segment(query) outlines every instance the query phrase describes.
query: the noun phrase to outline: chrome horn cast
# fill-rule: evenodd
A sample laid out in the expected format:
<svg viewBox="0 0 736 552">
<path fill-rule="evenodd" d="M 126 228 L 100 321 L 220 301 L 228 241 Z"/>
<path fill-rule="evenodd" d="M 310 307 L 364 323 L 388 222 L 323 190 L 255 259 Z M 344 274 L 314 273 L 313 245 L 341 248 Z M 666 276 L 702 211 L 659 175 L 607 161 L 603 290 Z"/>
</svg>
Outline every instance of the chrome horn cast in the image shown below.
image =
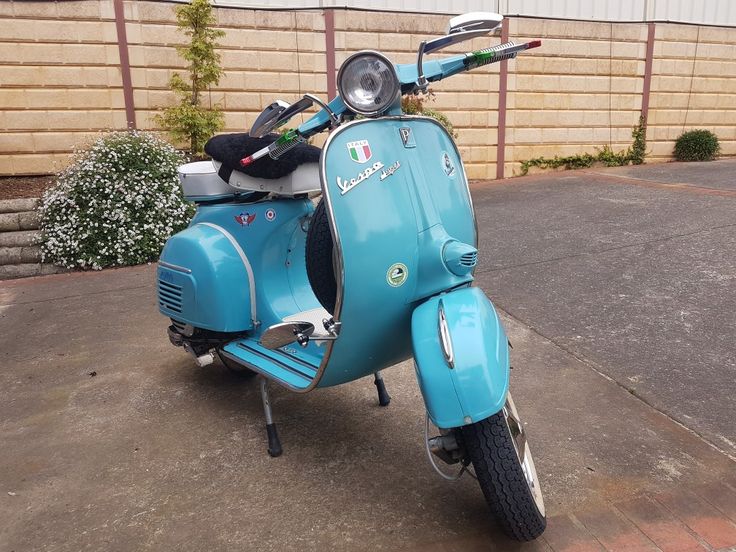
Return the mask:
<svg viewBox="0 0 736 552">
<path fill-rule="evenodd" d="M 510 393 L 508 393 L 505 405 L 502 410 L 505 421 L 509 429 L 517 456 L 527 484 L 536 506 L 543 517 L 545 514 L 545 508 L 543 499 L 536 470 L 520 417 L 514 403 Z"/>
</svg>

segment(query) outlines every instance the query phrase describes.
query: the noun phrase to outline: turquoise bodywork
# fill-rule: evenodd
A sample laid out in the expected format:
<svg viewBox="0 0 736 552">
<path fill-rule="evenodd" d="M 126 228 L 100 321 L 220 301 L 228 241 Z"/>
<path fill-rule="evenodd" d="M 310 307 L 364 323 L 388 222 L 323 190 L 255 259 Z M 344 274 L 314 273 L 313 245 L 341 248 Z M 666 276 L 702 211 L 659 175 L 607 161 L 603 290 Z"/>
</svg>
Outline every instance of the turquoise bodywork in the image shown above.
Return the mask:
<svg viewBox="0 0 736 552">
<path fill-rule="evenodd" d="M 284 316 L 319 306 L 307 280 L 304 256 L 307 221 L 314 209 L 311 201 L 304 199 L 282 199 L 250 204 L 231 203 L 199 206 L 189 228 L 170 238 L 162 253 L 158 269 L 159 295 L 159 309 L 164 315 L 200 328 L 222 332 L 240 332 L 262 328 L 281 321 Z M 245 256 L 252 270 L 252 278 L 239 252 Z M 175 302 L 176 289 L 171 288 L 181 288 L 181 302 Z M 255 310 L 250 292 L 251 283 L 255 291 Z M 230 235 L 237 243 L 237 247 L 226 235 Z"/>
<path fill-rule="evenodd" d="M 493 305 L 479 288 L 471 287 L 436 296 L 425 302 L 414 311 L 412 319 L 412 335 L 417 377 L 430 418 L 435 425 L 442 428 L 452 428 L 479 421 L 501 410 L 508 392 L 509 374 L 508 340 Z M 447 361 L 441 345 L 439 313 L 440 307 L 444 313 L 453 355 L 452 365 Z"/>
<path fill-rule="evenodd" d="M 432 119 L 420 117 L 384 117 L 376 120 L 366 119 L 344 125 L 331 135 L 322 153 L 322 188 L 330 215 L 333 237 L 338 255 L 338 295 L 335 319 L 343 322 L 339 339 L 331 347 L 329 365 L 322 376 L 319 386 L 335 385 L 362 377 L 411 357 L 411 318 L 414 308 L 423 300 L 439 292 L 472 282 L 472 275 L 458 276 L 449 271 L 442 259 L 444 245 L 454 239 L 475 246 L 476 234 L 472 206 L 466 179 L 456 147 L 444 128 Z M 361 162 L 351 157 L 350 144 L 367 143 L 370 157 Z M 405 271 L 405 279 L 398 285 L 392 285 L 388 278 L 393 266 Z M 411 139 L 406 148 L 403 142 L 401 128 L 410 130 Z M 449 176 L 444 169 L 445 153 L 453 170 Z"/>
<path fill-rule="evenodd" d="M 177 234 L 168 240 L 158 267 L 158 288 L 159 308 L 162 314 L 196 327 L 214 331 L 239 332 L 253 329 L 253 323 L 250 316 L 251 306 L 247 272 L 237 252 L 225 236 L 209 226 L 195 224 L 186 230 Z"/>
<path fill-rule="evenodd" d="M 314 207 L 309 199 L 284 198 L 254 203 L 201 204 L 189 228 L 169 239 L 158 267 L 160 311 L 167 316 L 197 328 L 239 334 L 223 348 L 226 354 L 299 393 L 352 381 L 414 356 L 420 386 L 432 421 L 440 427 L 456 427 L 485 418 L 501 409 L 508 386 L 508 352 L 506 339 L 492 305 L 478 289 L 472 287 L 477 237 L 470 193 L 460 157 L 453 140 L 435 120 L 422 117 L 394 116 L 342 124 L 328 139 L 321 156 L 321 183 L 333 237 L 338 299 L 333 319 L 341 324 L 338 340 L 269 350 L 260 345 L 260 336 L 268 327 L 298 313 L 321 308 L 308 282 L 304 257 L 306 233 Z M 437 312 L 441 303 L 447 316 L 449 334 L 457 353 L 453 369 L 448 367 L 440 347 Z"/>
</svg>

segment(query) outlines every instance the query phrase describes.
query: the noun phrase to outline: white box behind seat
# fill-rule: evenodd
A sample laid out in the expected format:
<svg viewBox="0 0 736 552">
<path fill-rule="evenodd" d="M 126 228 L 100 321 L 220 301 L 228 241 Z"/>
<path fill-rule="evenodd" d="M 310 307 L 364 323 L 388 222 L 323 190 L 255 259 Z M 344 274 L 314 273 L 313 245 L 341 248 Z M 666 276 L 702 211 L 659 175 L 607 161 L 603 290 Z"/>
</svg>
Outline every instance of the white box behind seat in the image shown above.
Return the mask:
<svg viewBox="0 0 736 552">
<path fill-rule="evenodd" d="M 285 196 L 291 196 L 313 192 L 320 191 L 319 163 L 305 163 L 298 166 L 296 170 L 286 176 L 276 179 L 255 178 L 238 171 L 232 171 L 229 183 L 224 182 L 217 173 L 222 163 L 213 160 L 189 163 L 179 167 L 179 176 L 185 198 L 194 201 L 205 201 L 223 198 L 250 191 L 264 191 Z"/>
</svg>

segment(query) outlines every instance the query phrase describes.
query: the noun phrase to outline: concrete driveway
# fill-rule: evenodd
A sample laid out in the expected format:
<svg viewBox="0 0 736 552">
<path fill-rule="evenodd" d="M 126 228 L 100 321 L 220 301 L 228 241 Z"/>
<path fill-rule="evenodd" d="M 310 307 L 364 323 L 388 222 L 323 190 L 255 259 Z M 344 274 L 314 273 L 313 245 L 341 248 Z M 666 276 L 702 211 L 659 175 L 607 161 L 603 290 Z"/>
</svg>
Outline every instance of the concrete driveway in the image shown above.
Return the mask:
<svg viewBox="0 0 736 552">
<path fill-rule="evenodd" d="M 595 171 L 582 171 L 507 181 L 504 185 L 487 187 L 476 194 L 479 225 L 483 230 L 483 263 L 478 271 L 478 281 L 501 308 L 569 352 L 578 355 L 636 395 L 700 435 L 733 458 L 736 453 L 736 160 L 711 163 L 676 163 Z"/>
<path fill-rule="evenodd" d="M 452 485 L 437 478 L 425 459 L 422 440 L 423 407 L 411 366 L 405 363 L 384 373 L 393 403 L 380 409 L 371 379 L 299 396 L 275 389 L 273 401 L 285 452 L 278 460 L 267 457 L 261 407 L 255 382 L 236 378 L 219 365 L 198 370 L 186 354 L 170 346 L 165 335 L 166 320 L 155 311 L 154 267 L 138 267 L 93 274 L 67 274 L 2 283 L 0 298 L 0 550 L 438 550 L 727 550 L 736 545 L 736 463 L 734 326 L 736 309 L 736 162 L 671 165 L 533 176 L 473 187 L 481 239 L 481 260 L 476 279 L 498 306 L 512 342 L 512 390 L 528 429 L 545 493 L 550 523 L 543 539 L 522 546 L 505 540 L 491 521 L 476 482 L 467 477 Z"/>
</svg>

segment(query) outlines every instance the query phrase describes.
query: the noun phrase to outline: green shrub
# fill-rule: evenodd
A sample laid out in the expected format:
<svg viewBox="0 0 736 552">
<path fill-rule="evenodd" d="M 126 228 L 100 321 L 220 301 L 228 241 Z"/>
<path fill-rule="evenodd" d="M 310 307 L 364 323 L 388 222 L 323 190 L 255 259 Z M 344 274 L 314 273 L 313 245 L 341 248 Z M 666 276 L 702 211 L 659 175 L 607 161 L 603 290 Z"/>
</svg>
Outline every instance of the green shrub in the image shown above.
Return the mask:
<svg viewBox="0 0 736 552">
<path fill-rule="evenodd" d="M 439 122 L 448 132 L 452 137 L 457 138 L 457 134 L 449 118 L 443 113 L 429 107 L 424 104 L 428 101 L 434 101 L 434 94 L 430 89 L 427 94 L 423 96 L 417 95 L 407 95 L 402 97 L 401 103 L 402 111 L 408 115 L 422 115 L 433 118 Z"/>
<path fill-rule="evenodd" d="M 713 132 L 703 129 L 698 129 L 683 133 L 677 139 L 675 144 L 674 153 L 675 158 L 679 161 L 709 161 L 714 159 L 720 151 L 720 145 L 717 137 Z"/>
<path fill-rule="evenodd" d="M 643 117 L 640 117 L 639 122 L 632 130 L 633 143 L 627 149 L 616 152 L 607 144 L 599 148 L 595 148 L 597 153 L 594 155 L 587 153 L 563 157 L 556 156 L 552 158 L 540 157 L 522 161 L 520 175 L 526 175 L 531 167 L 535 167 L 543 169 L 564 167 L 566 170 L 584 168 L 588 168 L 598 162 L 608 167 L 622 166 L 630 164 L 637 165 L 643 164 L 646 156 L 646 123 Z"/>
<path fill-rule="evenodd" d="M 186 226 L 193 213 L 191 205 L 183 201 L 176 168 L 184 161 L 182 155 L 170 145 L 152 134 L 133 131 L 109 133 L 98 138 L 87 150 L 77 152 L 73 163 L 58 175 L 55 185 L 44 194 L 40 206 L 42 260 L 70 268 L 99 269 L 106 267 L 138 264 L 156 259 L 168 237 Z"/>
</svg>

